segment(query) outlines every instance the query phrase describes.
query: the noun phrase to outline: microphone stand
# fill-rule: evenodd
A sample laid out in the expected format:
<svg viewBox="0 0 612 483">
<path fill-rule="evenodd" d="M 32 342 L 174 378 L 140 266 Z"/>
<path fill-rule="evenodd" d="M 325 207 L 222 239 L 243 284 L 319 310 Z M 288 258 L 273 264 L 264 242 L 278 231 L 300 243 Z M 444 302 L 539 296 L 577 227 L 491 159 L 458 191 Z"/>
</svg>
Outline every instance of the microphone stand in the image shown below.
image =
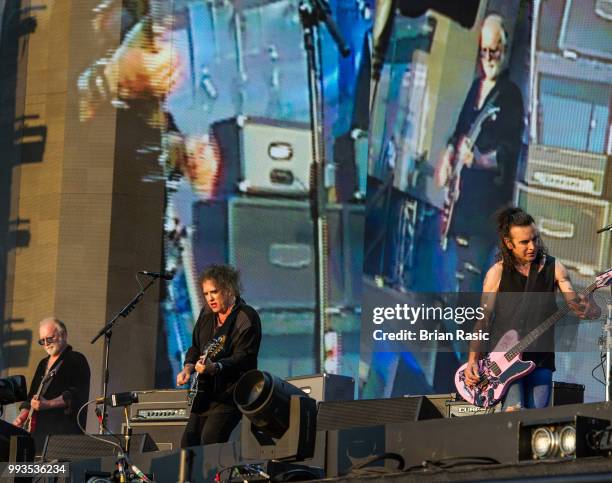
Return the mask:
<svg viewBox="0 0 612 483">
<path fill-rule="evenodd" d="M 109 357 L 112 334 L 112 328 L 119 317 L 126 318 L 141 300 L 145 293 L 155 282 L 158 277 L 153 277 L 132 299 L 129 303 L 114 316 L 99 332 L 91 341 L 93 345 L 103 334 L 105 338 L 104 349 L 103 378 L 103 396 L 104 400 L 102 404 L 102 414 L 101 421 L 99 425 L 99 434 L 103 434 L 106 426 L 107 415 L 107 405 L 106 400 L 108 391 L 109 375 Z"/>
<path fill-rule="evenodd" d="M 612 386 L 611 382 L 612 370 L 612 285 L 610 288 L 611 292 L 607 305 L 607 313 L 606 322 L 603 328 L 604 333 L 606 357 L 605 383 L 605 397 L 606 402 L 612 401 Z M 608 231 L 612 233 L 612 224 L 611 224 L 596 231 L 598 235 Z"/>
<path fill-rule="evenodd" d="M 331 9 L 325 0 L 302 0 L 299 5 L 299 12 L 303 30 L 305 48 L 307 56 L 311 137 L 313 161 L 311 167 L 309 192 L 311 217 L 313 221 L 314 256 L 315 264 L 315 299 L 314 342 L 315 372 L 321 372 L 324 355 L 323 343 L 325 330 L 329 325 L 327 320 L 328 290 L 328 236 L 326 208 L 327 196 L 325 179 L 325 151 L 323 129 L 323 88 L 321 62 L 320 22 L 324 23 L 343 56 L 350 55 L 350 50 L 342 38 L 331 16 Z"/>
</svg>

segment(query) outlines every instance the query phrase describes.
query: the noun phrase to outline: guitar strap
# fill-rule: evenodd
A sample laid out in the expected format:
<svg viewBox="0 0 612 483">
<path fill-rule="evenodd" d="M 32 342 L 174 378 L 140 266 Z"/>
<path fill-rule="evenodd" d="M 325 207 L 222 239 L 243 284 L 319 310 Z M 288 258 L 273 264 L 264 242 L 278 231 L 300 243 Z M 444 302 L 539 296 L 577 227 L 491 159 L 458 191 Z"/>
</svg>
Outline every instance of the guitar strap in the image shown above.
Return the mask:
<svg viewBox="0 0 612 483">
<path fill-rule="evenodd" d="M 64 361 L 63 362 L 63 359 L 58 362 L 57 363 L 49 372 L 54 371 L 53 373 L 53 377 L 49 378 L 45 383 L 41 390 L 40 394 L 41 398 L 46 392 L 53 378 L 56 375 Z"/>
</svg>

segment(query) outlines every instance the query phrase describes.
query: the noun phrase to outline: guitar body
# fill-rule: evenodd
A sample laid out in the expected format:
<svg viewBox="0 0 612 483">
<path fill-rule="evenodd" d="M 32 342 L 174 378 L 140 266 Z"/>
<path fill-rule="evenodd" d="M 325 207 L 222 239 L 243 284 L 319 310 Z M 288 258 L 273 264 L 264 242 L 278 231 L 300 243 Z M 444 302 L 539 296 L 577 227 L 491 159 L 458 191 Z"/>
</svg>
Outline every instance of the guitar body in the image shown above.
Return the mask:
<svg viewBox="0 0 612 483">
<path fill-rule="evenodd" d="M 458 158 L 458 154 L 459 147 L 466 141 L 469 146 L 473 147 L 481 131 L 483 123 L 489 119 L 495 120 L 500 110 L 499 107 L 492 106 L 483 109 L 474 122 L 466 136 L 465 136 L 456 144 L 453 159 L 449 160 L 452 167 L 452 172 L 445 187 L 445 194 L 443 207 L 439 225 L 440 243 L 442 249 L 446 250 L 447 244 L 447 238 L 453 214 L 455 204 L 459 198 L 460 194 L 460 189 L 461 175 L 464 165 L 463 161 Z"/>
<path fill-rule="evenodd" d="M 205 348 L 203 353 L 200 357 L 199 362 L 204 365 L 209 360 L 213 360 L 223 351 L 227 336 L 223 335 L 212 340 Z M 193 406 L 195 400 L 200 393 L 205 393 L 209 391 L 209 387 L 212 382 L 210 379 L 201 381 L 198 374 L 194 371 L 193 377 L 188 395 L 188 403 L 189 407 Z"/>
<path fill-rule="evenodd" d="M 475 386 L 469 388 L 465 381 L 465 371 L 467 363 L 462 365 L 455 374 L 455 385 L 458 392 L 466 401 L 476 406 L 486 408 L 494 406 L 502 399 L 511 383 L 533 371 L 536 363 L 521 360 L 521 353 L 509 359 L 506 352 L 519 342 L 518 333 L 514 330 L 506 332 L 492 352 L 479 361 L 479 372 L 481 376 L 481 382 Z"/>
</svg>

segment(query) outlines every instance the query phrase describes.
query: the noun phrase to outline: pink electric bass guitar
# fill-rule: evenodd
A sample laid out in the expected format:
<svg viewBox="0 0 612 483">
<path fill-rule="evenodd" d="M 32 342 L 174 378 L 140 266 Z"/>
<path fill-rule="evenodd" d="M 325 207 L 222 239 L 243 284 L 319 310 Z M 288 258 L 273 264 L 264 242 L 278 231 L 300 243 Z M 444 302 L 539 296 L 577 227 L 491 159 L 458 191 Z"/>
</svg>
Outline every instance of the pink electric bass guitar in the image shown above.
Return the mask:
<svg viewBox="0 0 612 483">
<path fill-rule="evenodd" d="M 511 383 L 533 371 L 535 367 L 534 362 L 521 360 L 522 353 L 539 337 L 570 311 L 569 306 L 564 306 L 548 318 L 520 341 L 516 330 L 511 330 L 505 333 L 492 352 L 488 353 L 479 363 L 480 382 L 472 387 L 468 387 L 465 381 L 465 370 L 467 363 L 461 366 L 455 374 L 455 385 L 458 392 L 465 400 L 476 406 L 486 408 L 496 405 L 503 397 Z M 578 293 L 584 295 L 589 294 L 612 283 L 612 268 L 597 277 L 594 282 Z"/>
</svg>

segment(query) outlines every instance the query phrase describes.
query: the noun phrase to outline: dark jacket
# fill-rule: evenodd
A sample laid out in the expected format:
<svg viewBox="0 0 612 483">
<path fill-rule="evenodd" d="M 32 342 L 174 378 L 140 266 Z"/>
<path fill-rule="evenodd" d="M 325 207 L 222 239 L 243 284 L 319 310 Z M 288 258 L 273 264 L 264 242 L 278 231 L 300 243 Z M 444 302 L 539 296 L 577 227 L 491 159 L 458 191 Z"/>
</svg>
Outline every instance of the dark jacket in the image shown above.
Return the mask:
<svg viewBox="0 0 612 483">
<path fill-rule="evenodd" d="M 478 78 L 473 83 L 468 93 L 449 144 L 457 148 L 462 138 L 468 134 L 477 117 L 485 108 L 497 106 L 500 110 L 496 116 L 485 121 L 475 144 L 478 151 L 483 154 L 495 153 L 498 168 L 490 169 L 474 166 L 462 169 L 460 188 L 460 196 L 455 206 L 450 232 L 455 235 L 472 236 L 495 237 L 495 227 L 491 218 L 498 209 L 511 201 L 522 142 L 522 135 L 524 128 L 524 110 L 522 94 L 517 85 L 509 79 L 508 72 L 504 71 L 500 76 L 496 84 L 486 98 L 481 109 L 478 109 L 477 104 L 482 79 Z"/>
<path fill-rule="evenodd" d="M 40 395 L 45 399 L 50 400 L 61 396 L 67 404 L 64 408 L 49 409 L 41 411 L 36 414 L 36 425 L 33 435 L 36 442 L 37 451 L 41 451 L 46 436 L 52 434 L 81 434 L 76 417 L 79 408 L 88 401 L 90 382 L 90 368 L 84 355 L 73 350 L 71 346 L 67 346 L 50 370 L 59 367 L 58 371 L 48 384 L 46 390 Z M 49 357 L 41 359 L 38 365 L 30 387 L 27 400 L 20 405 L 20 409 L 29 409 L 31 399 L 37 392 L 46 370 Z M 85 409 L 81 414 L 80 424 L 85 428 L 87 412 Z"/>
<path fill-rule="evenodd" d="M 211 361 L 220 363 L 222 368 L 215 376 L 198 375 L 198 393 L 193 404 L 192 411 L 198 413 L 206 412 L 214 403 L 234 406 L 233 391 L 236 383 L 245 372 L 257 368 L 257 360 L 261 339 L 261 324 L 259 316 L 255 310 L 239 298 L 234 308 L 222 326 L 216 330 L 216 314 L 203 309 L 200 313 L 193 332 L 192 345 L 188 350 L 185 359 L 185 363 L 195 364 L 207 346 L 216 337 L 223 341 L 221 351 L 209 357 Z"/>
</svg>

